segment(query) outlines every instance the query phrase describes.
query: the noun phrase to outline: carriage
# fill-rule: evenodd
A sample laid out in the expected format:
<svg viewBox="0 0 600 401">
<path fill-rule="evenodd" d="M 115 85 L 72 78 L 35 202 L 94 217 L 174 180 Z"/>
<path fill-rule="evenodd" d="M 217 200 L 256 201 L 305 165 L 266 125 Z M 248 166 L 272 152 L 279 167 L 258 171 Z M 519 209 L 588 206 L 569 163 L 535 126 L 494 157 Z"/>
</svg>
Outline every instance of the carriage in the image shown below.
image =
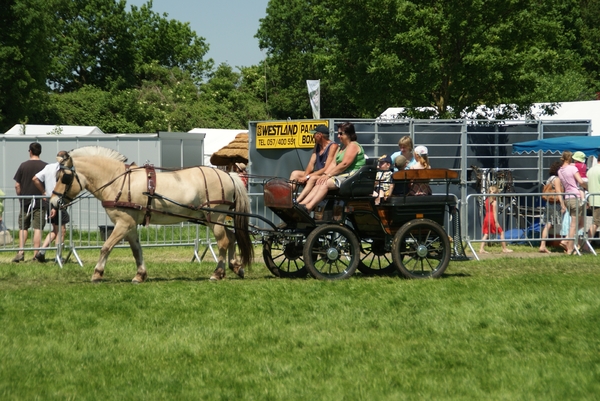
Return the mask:
<svg viewBox="0 0 600 401">
<path fill-rule="evenodd" d="M 435 278 L 442 275 L 453 257 L 457 259 L 465 258 L 460 233 L 457 198 L 448 192 L 451 184 L 460 182 L 458 172 L 446 169 L 412 170 L 399 171 L 393 174 L 394 185 L 404 187 L 403 193 L 407 194 L 409 185 L 421 182 L 445 186 L 445 193 L 426 196 L 412 196 L 404 195 L 392 196 L 377 205 L 372 194 L 375 186 L 377 169 L 375 165 L 366 165 L 342 184 L 339 190 L 330 193 L 311 215 L 294 203 L 294 190 L 288 180 L 276 178 L 264 182 L 264 203 L 282 220 L 282 224 L 269 231 L 262 231 L 263 258 L 267 267 L 275 276 L 295 278 L 310 275 L 318 279 L 329 280 L 345 279 L 354 274 L 357 269 L 365 275 L 389 275 L 399 272 L 406 278 Z M 451 228 L 452 236 L 448 236 L 443 227 L 446 221 Z"/>
<path fill-rule="evenodd" d="M 446 184 L 446 193 L 442 195 L 418 196 L 394 196 L 376 206 L 372 196 L 377 171 L 375 166 L 368 164 L 343 183 L 340 189 L 330 194 L 312 216 L 293 202 L 292 184 L 287 180 L 276 178 L 264 183 L 265 204 L 284 222 L 279 226 L 261 216 L 250 214 L 248 195 L 239 177 L 212 168 L 200 166 L 172 171 L 164 171 L 151 165 L 124 164 L 127 158 L 113 150 L 96 146 L 88 146 L 68 152 L 58 158 L 60 170 L 50 203 L 56 208 L 74 201 L 84 189 L 100 200 L 115 228 L 103 245 L 92 278 L 93 283 L 101 281 L 109 254 L 115 245 L 123 239 L 128 241 L 136 261 L 137 273 L 131 282 L 142 283 L 148 278 L 137 229 L 137 225 L 170 224 L 185 221 L 206 225 L 213 231 L 219 251 L 217 265 L 211 279 L 219 280 L 225 277 L 226 265 L 240 277 L 244 277 L 244 267 L 252 262 L 254 255 L 251 233 L 262 236 L 264 260 L 269 270 L 278 277 L 302 277 L 310 274 L 318 279 L 331 280 L 348 278 L 358 269 L 365 274 L 390 274 L 397 271 L 410 278 L 440 277 L 447 267 L 452 253 L 451 242 L 443 227 L 447 215 L 452 217 L 453 245 L 462 247 L 456 197 L 449 194 L 449 184 L 458 182 L 458 173 L 447 169 L 411 170 L 397 172 L 393 176 L 396 185 L 423 182 Z M 249 224 L 250 217 L 257 217 L 268 223 L 270 229 L 252 229 Z M 225 220 L 232 216 L 233 228 Z M 236 243 L 240 252 L 236 256 Z"/>
</svg>

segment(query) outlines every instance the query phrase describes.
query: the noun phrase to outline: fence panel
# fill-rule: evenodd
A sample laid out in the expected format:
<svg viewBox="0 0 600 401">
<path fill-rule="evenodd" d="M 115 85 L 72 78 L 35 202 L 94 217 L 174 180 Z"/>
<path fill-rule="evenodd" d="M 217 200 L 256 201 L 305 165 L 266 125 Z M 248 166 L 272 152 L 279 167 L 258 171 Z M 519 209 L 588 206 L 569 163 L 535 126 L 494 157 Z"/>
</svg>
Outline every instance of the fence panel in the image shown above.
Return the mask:
<svg viewBox="0 0 600 401">
<path fill-rule="evenodd" d="M 596 254 L 590 242 L 597 241 L 597 227 L 592 227 L 592 209 L 588 208 L 587 197 L 576 209 L 577 216 L 581 216 L 581 221 L 575 218 L 574 227 L 574 233 L 569 234 L 564 214 L 559 204 L 548 203 L 542 199 L 542 193 L 501 193 L 492 195 L 488 194 L 470 194 L 466 200 L 466 209 L 471 212 L 466 215 L 466 238 L 467 244 L 475 256 L 479 260 L 478 254 L 474 248 L 474 244 L 481 245 L 481 242 L 498 244 L 502 242 L 524 244 L 538 247 L 541 241 L 553 242 L 574 240 L 578 245 L 573 252 L 580 255 L 583 250 Z M 498 208 L 497 222 L 502 227 L 505 239 L 501 238 L 500 234 L 490 234 L 490 238 L 483 240 L 483 227 L 486 209 L 485 202 L 491 195 L 496 197 Z M 600 196 L 600 194 L 591 194 L 588 196 Z"/>
</svg>

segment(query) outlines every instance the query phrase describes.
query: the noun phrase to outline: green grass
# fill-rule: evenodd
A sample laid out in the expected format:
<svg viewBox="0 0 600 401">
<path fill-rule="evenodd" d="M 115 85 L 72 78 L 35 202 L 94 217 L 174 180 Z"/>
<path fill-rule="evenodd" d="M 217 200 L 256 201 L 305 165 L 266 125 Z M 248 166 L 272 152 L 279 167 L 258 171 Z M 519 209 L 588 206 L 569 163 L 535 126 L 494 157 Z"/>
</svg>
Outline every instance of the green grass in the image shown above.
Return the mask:
<svg viewBox="0 0 600 401">
<path fill-rule="evenodd" d="M 443 279 L 410 281 L 397 278 L 365 278 L 358 274 L 349 280 L 338 282 L 274 279 L 261 263 L 254 264 L 243 281 L 228 273 L 228 279 L 218 283 L 208 282 L 213 265 L 190 263 L 191 249 L 165 248 L 145 250 L 150 280 L 141 286 L 128 283 L 136 273 L 128 250 L 116 249 L 109 260 L 103 285 L 88 283 L 99 251 L 80 252 L 86 268 L 68 262 L 62 270 L 53 264 L 8 263 L 13 255 L 0 254 L 0 399 L 185 399 L 328 400 L 469 399 L 474 400 L 597 399 L 600 392 L 600 286 L 599 259 L 594 256 L 508 259 L 451 263 Z"/>
</svg>

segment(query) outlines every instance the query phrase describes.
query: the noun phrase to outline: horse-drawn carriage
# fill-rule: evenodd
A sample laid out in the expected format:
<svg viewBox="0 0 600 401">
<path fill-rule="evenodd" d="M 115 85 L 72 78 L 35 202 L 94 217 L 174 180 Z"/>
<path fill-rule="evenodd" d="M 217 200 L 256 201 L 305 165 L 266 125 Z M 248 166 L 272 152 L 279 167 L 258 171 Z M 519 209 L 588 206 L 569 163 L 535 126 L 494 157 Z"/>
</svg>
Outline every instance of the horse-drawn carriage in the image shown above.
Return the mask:
<svg viewBox="0 0 600 401">
<path fill-rule="evenodd" d="M 92 278 L 94 282 L 101 281 L 109 254 L 115 245 L 125 238 L 129 243 L 138 268 L 132 282 L 138 283 L 146 280 L 147 274 L 137 230 L 137 225 L 170 224 L 187 221 L 206 225 L 212 229 L 219 249 L 217 267 L 211 278 L 217 280 L 224 278 L 226 264 L 240 277 L 244 277 L 244 267 L 253 261 L 252 230 L 263 239 L 263 257 L 269 270 L 278 277 L 301 277 L 309 274 L 320 279 L 342 279 L 351 276 L 357 268 L 365 274 L 389 274 L 397 270 L 405 276 L 412 278 L 439 277 L 447 267 L 453 251 L 450 240 L 443 227 L 446 217 L 451 215 L 454 247 L 462 247 L 456 197 L 449 194 L 449 185 L 458 181 L 458 173 L 444 169 L 399 171 L 393 175 L 396 186 L 417 182 L 440 182 L 446 184 L 446 193 L 442 195 L 418 196 L 394 196 L 376 206 L 372 194 L 377 170 L 375 166 L 367 165 L 343 183 L 338 191 L 330 194 L 312 216 L 294 203 L 292 185 L 285 179 L 271 179 L 264 184 L 265 203 L 284 223 L 278 226 L 261 216 L 249 214 L 249 197 L 239 177 L 212 168 L 200 166 L 174 171 L 164 171 L 151 165 L 140 166 L 125 164 L 126 158 L 114 150 L 93 146 L 74 150 L 59 158 L 60 169 L 57 175 L 57 184 L 50 202 L 56 207 L 75 200 L 84 189 L 100 200 L 115 228 L 102 247 Z M 267 222 L 271 228 L 257 230 L 250 227 L 248 219 L 252 216 Z M 232 216 L 233 228 L 226 221 L 226 216 Z M 239 249 L 239 260 L 235 253 L 236 242 Z"/>
<path fill-rule="evenodd" d="M 263 258 L 268 269 L 277 277 L 303 277 L 309 274 L 316 278 L 332 280 L 346 278 L 354 274 L 356 269 L 367 275 L 387 275 L 398 271 L 407 278 L 439 277 L 443 274 L 455 249 L 450 245 L 456 241 L 449 237 L 443 227 L 447 216 L 451 217 L 454 236 L 462 250 L 457 204 L 457 198 L 449 193 L 450 184 L 459 182 L 458 172 L 445 169 L 409 170 L 393 173 L 394 185 L 407 187 L 419 182 L 444 183 L 446 191 L 444 195 L 416 196 L 401 195 L 390 197 L 376 206 L 373 194 L 377 174 L 376 166 L 367 165 L 342 184 L 339 190 L 329 194 L 312 216 L 294 202 L 294 193 L 289 181 L 281 179 L 271 179 L 264 184 L 264 202 L 284 223 L 271 232 L 263 232 Z"/>
</svg>

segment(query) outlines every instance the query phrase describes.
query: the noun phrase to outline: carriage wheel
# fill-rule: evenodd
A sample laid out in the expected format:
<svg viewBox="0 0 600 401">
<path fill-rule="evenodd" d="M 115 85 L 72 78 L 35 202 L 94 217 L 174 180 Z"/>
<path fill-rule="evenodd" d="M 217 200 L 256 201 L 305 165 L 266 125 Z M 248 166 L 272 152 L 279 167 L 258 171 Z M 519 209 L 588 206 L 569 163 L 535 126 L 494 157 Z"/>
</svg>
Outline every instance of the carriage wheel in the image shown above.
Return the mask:
<svg viewBox="0 0 600 401">
<path fill-rule="evenodd" d="M 278 277 L 285 278 L 302 278 L 308 276 L 308 271 L 305 265 L 302 254 L 304 243 L 304 236 L 300 234 L 292 237 L 270 236 L 263 240 L 263 258 L 266 265 L 272 274 Z"/>
<path fill-rule="evenodd" d="M 372 275 L 385 276 L 394 274 L 397 270 L 393 263 L 391 252 L 385 249 L 385 242 L 382 240 L 363 240 L 361 244 L 361 255 L 359 264 L 357 268 L 362 273 L 366 275 Z"/>
<path fill-rule="evenodd" d="M 308 236 L 303 254 L 306 265 L 311 275 L 317 279 L 330 280 L 346 279 L 354 273 L 359 263 L 360 257 L 360 245 L 357 237 L 351 230 L 343 226 L 332 224 L 329 224 L 316 227 Z"/>
<path fill-rule="evenodd" d="M 439 277 L 443 274 L 449 263 L 451 252 L 450 243 L 447 235 L 443 228 L 437 223 L 428 219 L 419 219 L 408 222 L 399 229 L 394 238 L 392 248 L 392 255 L 394 264 L 401 274 L 407 278 L 435 278 Z"/>
</svg>

